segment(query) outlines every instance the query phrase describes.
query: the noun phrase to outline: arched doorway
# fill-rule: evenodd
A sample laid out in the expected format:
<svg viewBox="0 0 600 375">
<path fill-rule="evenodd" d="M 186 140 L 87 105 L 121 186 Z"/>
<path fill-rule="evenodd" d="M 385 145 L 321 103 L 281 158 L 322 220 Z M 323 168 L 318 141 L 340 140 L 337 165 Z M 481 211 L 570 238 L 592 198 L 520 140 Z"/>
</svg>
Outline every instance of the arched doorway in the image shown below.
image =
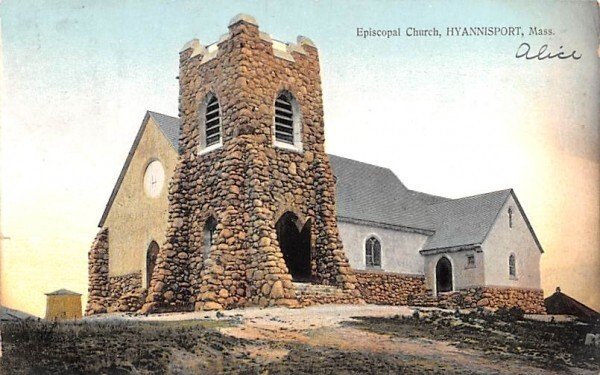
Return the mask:
<svg viewBox="0 0 600 375">
<path fill-rule="evenodd" d="M 150 282 L 152 278 L 153 271 L 155 267 L 159 251 L 159 245 L 154 241 L 152 241 L 149 246 L 147 250 L 146 259 L 146 288 L 150 287 Z"/>
<path fill-rule="evenodd" d="M 452 271 L 452 267 L 451 263 L 447 257 L 443 257 L 437 262 L 436 269 L 436 287 L 437 293 L 449 292 L 453 290 L 453 284 L 452 277 L 453 279 Z"/>
<path fill-rule="evenodd" d="M 298 216 L 291 212 L 285 212 L 276 223 L 276 228 L 277 238 L 287 267 L 292 277 L 293 281 L 304 282 L 311 282 L 310 229 L 311 224 L 309 219 L 301 230 L 298 229 Z"/>
</svg>

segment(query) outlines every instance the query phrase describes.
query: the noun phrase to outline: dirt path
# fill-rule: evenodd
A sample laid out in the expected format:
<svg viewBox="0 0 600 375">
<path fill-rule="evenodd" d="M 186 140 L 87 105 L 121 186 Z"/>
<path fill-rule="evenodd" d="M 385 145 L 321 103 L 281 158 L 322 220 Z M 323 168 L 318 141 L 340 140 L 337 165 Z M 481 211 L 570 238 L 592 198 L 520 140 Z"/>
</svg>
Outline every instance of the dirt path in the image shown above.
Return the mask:
<svg viewBox="0 0 600 375">
<path fill-rule="evenodd" d="M 363 307 L 351 306 L 318 306 L 303 310 L 294 310 L 274 311 L 264 314 L 249 313 L 239 326 L 221 328 L 220 332 L 239 338 L 254 340 L 258 339 L 291 342 L 297 342 L 314 346 L 333 348 L 346 351 L 371 352 L 393 355 L 400 353 L 408 360 L 435 371 L 446 370 L 450 372 L 458 370 L 468 373 L 495 374 L 509 374 L 526 373 L 531 375 L 542 374 L 557 374 L 561 373 L 530 366 L 525 362 L 517 360 L 505 361 L 493 360 L 476 350 L 459 349 L 447 342 L 430 340 L 421 338 L 402 338 L 370 332 L 341 325 L 356 316 L 375 316 L 386 317 L 398 315 L 410 316 L 414 310 L 406 307 L 372 306 Z M 594 373 L 585 371 L 577 373 Z"/>
<path fill-rule="evenodd" d="M 415 310 L 408 307 L 365 305 L 325 305 L 299 309 L 275 308 L 264 309 L 254 308 L 221 312 L 203 312 L 162 314 L 145 317 L 107 316 L 98 319 L 128 319 L 150 321 L 176 321 L 193 320 L 231 322 L 216 327 L 221 334 L 249 343 L 234 353 L 235 357 L 250 359 L 254 363 L 271 369 L 271 373 L 284 373 L 291 371 L 298 373 L 311 373 L 315 370 L 333 374 L 341 362 L 351 369 L 362 360 L 374 361 L 373 366 L 381 362 L 385 364 L 381 369 L 373 368 L 372 373 L 392 373 L 408 369 L 407 373 L 490 374 L 559 374 L 568 373 L 597 375 L 597 372 L 574 368 L 561 371 L 555 371 L 537 367 L 527 361 L 526 357 L 510 354 L 490 355 L 482 350 L 459 348 L 447 341 L 425 338 L 417 333 L 402 335 L 366 330 L 348 323 L 354 321 L 353 317 L 376 317 L 411 316 Z M 173 351 L 172 373 L 193 373 L 195 368 L 207 367 L 203 359 L 182 351 Z M 215 362 L 209 366 L 218 370 L 222 364 Z M 341 373 L 356 373 L 351 371 L 341 371 Z"/>
</svg>

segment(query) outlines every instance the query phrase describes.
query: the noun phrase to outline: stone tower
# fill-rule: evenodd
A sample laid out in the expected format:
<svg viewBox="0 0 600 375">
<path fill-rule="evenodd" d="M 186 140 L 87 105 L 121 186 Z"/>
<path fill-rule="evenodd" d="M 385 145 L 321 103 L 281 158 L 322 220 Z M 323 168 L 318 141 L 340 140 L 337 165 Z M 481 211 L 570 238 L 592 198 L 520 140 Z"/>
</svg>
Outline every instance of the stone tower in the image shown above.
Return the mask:
<svg viewBox="0 0 600 375">
<path fill-rule="evenodd" d="M 323 109 L 318 50 L 308 38 L 298 37 L 297 44 L 280 42 L 261 32 L 253 17 L 238 14 L 229 24 L 229 32 L 213 45 L 202 46 L 197 39 L 186 44 L 180 54 L 180 87 L 179 110 L 181 119 L 180 158 L 169 188 L 169 219 L 166 243 L 161 247 L 142 311 L 171 311 L 230 308 L 255 305 L 266 306 L 296 306 L 298 302 L 295 281 L 336 286 L 344 297 L 339 302 L 359 302 L 360 298 L 338 232 L 335 208 L 335 182 L 324 146 Z M 289 114 L 289 129 L 276 118 L 276 106 L 282 103 L 279 110 Z"/>
</svg>

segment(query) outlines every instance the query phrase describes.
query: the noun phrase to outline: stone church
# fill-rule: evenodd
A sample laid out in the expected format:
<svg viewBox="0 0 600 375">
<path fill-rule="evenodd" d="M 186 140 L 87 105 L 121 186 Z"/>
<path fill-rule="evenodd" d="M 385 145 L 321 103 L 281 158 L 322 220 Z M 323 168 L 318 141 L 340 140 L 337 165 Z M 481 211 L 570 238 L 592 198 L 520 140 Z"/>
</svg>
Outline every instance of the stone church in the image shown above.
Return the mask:
<svg viewBox="0 0 600 375">
<path fill-rule="evenodd" d="M 517 306 L 528 312 L 544 312 L 543 295 L 540 286 L 540 258 L 543 250 L 512 188 L 459 199 L 451 199 L 410 190 L 388 169 L 325 153 L 324 122 L 318 50 L 310 39 L 299 36 L 296 43 L 279 42 L 260 30 L 256 21 L 248 15 L 238 15 L 229 23 L 229 31 L 215 43 L 203 46 L 197 39 L 188 42 L 180 52 L 179 118 L 147 111 L 99 223 L 100 230 L 89 252 L 89 295 L 86 314 L 116 311 L 162 312 L 225 309 L 249 306 L 302 306 L 325 303 L 366 303 L 470 308 L 480 306 L 493 308 Z"/>
</svg>

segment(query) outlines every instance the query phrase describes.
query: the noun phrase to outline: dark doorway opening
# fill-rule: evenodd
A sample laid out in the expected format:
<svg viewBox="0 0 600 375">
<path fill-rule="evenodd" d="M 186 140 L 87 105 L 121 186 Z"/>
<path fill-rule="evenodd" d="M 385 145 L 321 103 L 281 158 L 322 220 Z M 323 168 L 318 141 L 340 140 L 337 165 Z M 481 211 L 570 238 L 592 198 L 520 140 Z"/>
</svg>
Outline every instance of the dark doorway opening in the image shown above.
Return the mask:
<svg viewBox="0 0 600 375">
<path fill-rule="evenodd" d="M 449 292 L 453 290 L 452 275 L 452 266 L 450 262 L 446 257 L 442 257 L 438 262 L 436 266 L 436 287 L 437 293 Z"/>
<path fill-rule="evenodd" d="M 276 228 L 277 238 L 287 267 L 292 277 L 293 281 L 304 282 L 311 282 L 311 269 L 310 228 L 311 224 L 309 219 L 300 231 L 298 225 L 298 216 L 291 212 L 287 212 L 276 222 Z"/>
<path fill-rule="evenodd" d="M 147 251 L 146 258 L 146 285 L 147 289 L 150 286 L 150 282 L 152 278 L 153 271 L 155 267 L 159 251 L 159 245 L 154 241 L 152 241 L 149 246 Z"/>
</svg>

